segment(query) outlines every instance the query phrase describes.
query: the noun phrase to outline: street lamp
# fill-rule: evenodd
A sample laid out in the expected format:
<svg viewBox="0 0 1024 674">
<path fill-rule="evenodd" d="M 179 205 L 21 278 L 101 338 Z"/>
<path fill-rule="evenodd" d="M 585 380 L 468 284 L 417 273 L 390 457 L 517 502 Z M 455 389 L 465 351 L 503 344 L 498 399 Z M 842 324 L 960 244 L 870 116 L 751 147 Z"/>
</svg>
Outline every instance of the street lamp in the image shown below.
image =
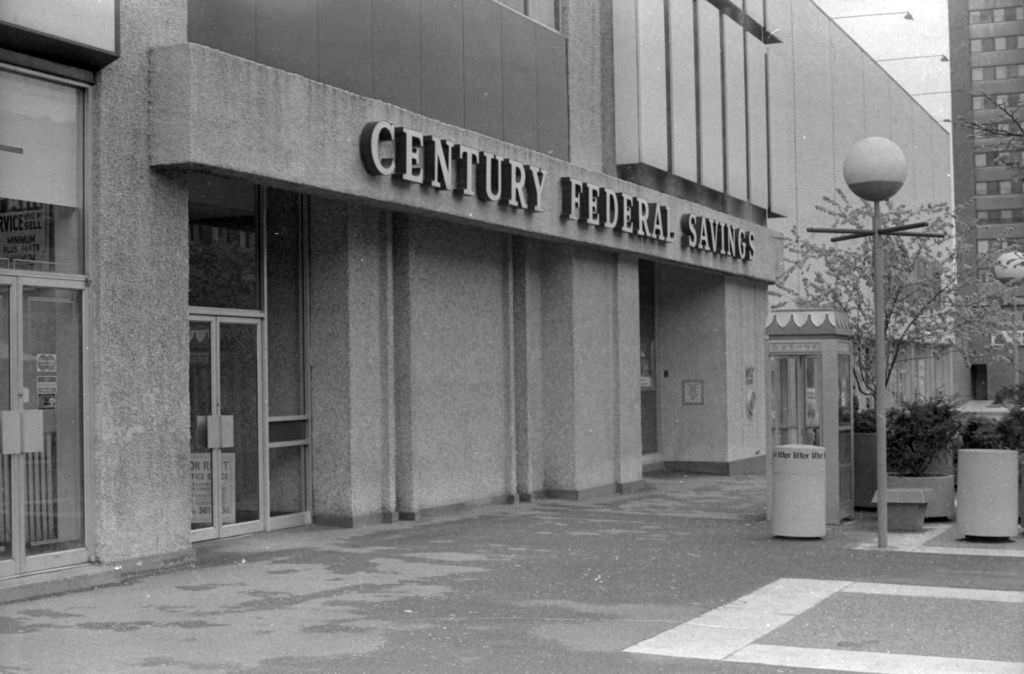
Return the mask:
<svg viewBox="0 0 1024 674">
<path fill-rule="evenodd" d="M 872 236 L 873 244 L 875 350 L 876 457 L 878 548 L 887 547 L 887 505 L 886 406 L 887 391 L 885 385 L 886 363 L 884 250 L 881 239 L 882 235 L 913 236 L 938 238 L 940 234 L 910 232 L 906 231 L 927 226 L 927 222 L 881 227 L 880 202 L 892 198 L 901 188 L 907 176 L 906 160 L 899 146 L 886 138 L 868 137 L 854 144 L 848 152 L 843 165 L 843 175 L 848 186 L 856 196 L 873 203 L 872 230 L 835 228 L 808 228 L 809 232 L 840 234 L 830 239 L 834 242 Z"/>
<path fill-rule="evenodd" d="M 892 15 L 902 15 L 902 18 L 909 21 L 913 21 L 914 18 L 910 11 L 896 11 L 894 12 L 884 12 L 861 14 L 854 15 L 836 16 L 830 17 L 834 20 L 859 18 L 868 17 Z"/>
<path fill-rule="evenodd" d="M 1017 287 L 1024 283 L 1024 253 L 1017 251 L 1008 251 L 998 257 L 993 266 L 993 274 L 996 279 L 1008 287 Z M 1021 332 L 1020 324 L 1021 318 L 1018 312 L 1017 295 L 1012 298 L 1013 304 L 1014 320 L 1012 324 L 1013 363 L 1014 371 L 1014 386 L 1019 387 L 1021 383 L 1020 352 L 1020 341 L 1019 336 Z"/>
</svg>

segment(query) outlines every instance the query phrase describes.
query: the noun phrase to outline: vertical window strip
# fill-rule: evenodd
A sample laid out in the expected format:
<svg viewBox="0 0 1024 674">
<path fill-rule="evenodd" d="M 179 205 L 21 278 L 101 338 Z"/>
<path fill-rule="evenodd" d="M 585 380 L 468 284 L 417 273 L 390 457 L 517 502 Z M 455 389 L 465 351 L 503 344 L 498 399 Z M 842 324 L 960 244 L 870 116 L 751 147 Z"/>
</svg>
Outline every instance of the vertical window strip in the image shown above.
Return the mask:
<svg viewBox="0 0 1024 674">
<path fill-rule="evenodd" d="M 747 33 L 741 33 L 742 45 L 743 94 L 744 108 L 746 112 L 744 122 L 744 150 L 746 157 L 746 199 L 752 201 L 752 185 L 751 177 L 752 163 L 751 148 L 752 142 L 750 128 L 751 105 L 749 81 L 750 77 L 748 61 L 749 56 L 748 49 L 748 42 L 750 38 Z M 746 4 L 749 0 L 744 0 L 744 13 L 746 13 Z"/>
<path fill-rule="evenodd" d="M 729 150 L 728 129 L 728 105 L 727 72 L 728 65 L 726 56 L 725 23 L 726 18 L 720 8 L 718 12 L 719 56 L 720 63 L 719 80 L 721 104 L 721 123 L 722 157 L 723 194 L 731 194 L 732 188 L 730 181 L 730 164 L 728 154 Z"/>
<path fill-rule="evenodd" d="M 674 133 L 673 82 L 671 26 L 669 4 L 672 0 L 663 0 L 663 13 L 665 69 L 666 107 L 667 167 L 670 174 L 678 175 L 674 146 Z"/>
<path fill-rule="evenodd" d="M 696 138 L 697 160 L 697 182 L 702 185 L 704 181 L 704 156 L 702 136 L 700 131 L 702 127 L 701 103 L 702 93 L 701 83 L 700 38 L 700 29 L 698 3 L 701 0 L 694 0 L 692 5 L 693 17 L 693 38 L 695 85 L 694 98 L 696 106 L 695 124 L 697 129 Z"/>
</svg>

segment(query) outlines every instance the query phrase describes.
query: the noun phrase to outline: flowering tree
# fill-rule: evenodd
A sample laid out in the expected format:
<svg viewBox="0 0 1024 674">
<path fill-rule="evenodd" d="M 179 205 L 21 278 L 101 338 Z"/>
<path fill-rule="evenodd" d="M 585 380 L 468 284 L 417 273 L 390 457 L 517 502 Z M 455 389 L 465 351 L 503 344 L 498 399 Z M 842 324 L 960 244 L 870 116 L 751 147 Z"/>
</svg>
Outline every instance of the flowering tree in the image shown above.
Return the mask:
<svg viewBox="0 0 1024 674">
<path fill-rule="evenodd" d="M 977 140 L 989 140 L 992 151 L 997 152 L 996 163 L 1014 169 L 1017 181 L 1021 180 L 1024 175 L 1024 106 L 1006 103 L 1002 95 L 994 95 L 987 93 L 982 93 L 988 108 L 995 111 L 991 114 L 976 114 L 976 117 L 958 119 L 956 124 L 970 129 Z"/>
<path fill-rule="evenodd" d="M 945 345 L 958 349 L 970 363 L 991 357 L 989 335 L 1009 324 L 1009 313 L 1003 308 L 1008 290 L 980 270 L 992 268 L 985 255 L 980 260 L 973 249 L 957 245 L 955 234 L 958 225 L 962 233 L 969 223 L 959 222 L 944 204 L 929 204 L 916 209 L 900 206 L 883 210 L 883 228 L 919 222 L 930 223 L 925 231 L 945 234 L 945 239 L 887 236 L 881 237 L 885 252 L 885 305 L 883 314 L 887 347 L 885 382 L 887 386 L 896 366 L 911 345 Z M 846 242 L 831 242 L 826 235 L 793 231 L 786 245 L 782 270 L 775 287 L 776 306 L 827 307 L 843 310 L 849 317 L 853 331 L 853 367 L 855 384 L 860 394 L 875 397 L 875 328 L 872 236 Z M 840 189 L 834 198 L 826 198 L 818 208 L 837 227 L 870 229 L 873 205 L 859 200 L 852 202 Z"/>
</svg>

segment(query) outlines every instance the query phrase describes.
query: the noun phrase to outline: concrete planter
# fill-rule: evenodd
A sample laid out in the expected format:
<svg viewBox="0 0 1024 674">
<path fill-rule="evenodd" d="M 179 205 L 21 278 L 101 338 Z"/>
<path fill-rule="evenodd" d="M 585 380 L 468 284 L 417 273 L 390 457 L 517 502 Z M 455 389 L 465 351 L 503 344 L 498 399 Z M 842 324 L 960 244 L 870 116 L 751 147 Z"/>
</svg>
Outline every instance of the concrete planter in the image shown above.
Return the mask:
<svg viewBox="0 0 1024 674">
<path fill-rule="evenodd" d="M 925 519 L 943 519 L 952 520 L 956 515 L 956 501 L 955 478 L 953 474 L 948 475 L 898 476 L 888 475 L 887 489 L 909 489 L 930 490 L 931 494 L 924 515 Z"/>
<path fill-rule="evenodd" d="M 935 461 L 929 467 L 926 475 L 910 477 L 889 475 L 886 488 L 931 489 L 933 493 L 929 501 L 925 515 L 926 519 L 940 518 L 953 519 L 955 515 L 955 483 L 952 461 L 953 452 L 949 451 L 937 456 Z M 860 509 L 875 509 L 874 495 L 877 489 L 876 456 L 876 434 L 872 432 L 860 432 L 855 435 L 854 446 L 854 507 Z"/>
<path fill-rule="evenodd" d="M 1014 538 L 1018 534 L 1019 500 L 1020 487 L 1018 479 L 1020 459 L 1016 451 L 999 449 L 967 449 L 960 449 L 958 460 L 958 473 L 959 495 L 957 509 L 958 532 L 965 537 L 1004 538 Z"/>
<path fill-rule="evenodd" d="M 887 508 L 887 530 L 894 532 L 918 532 L 923 530 L 927 506 L 933 497 L 929 489 L 896 488 L 887 490 L 886 496 Z M 877 492 L 871 502 L 877 505 Z"/>
</svg>

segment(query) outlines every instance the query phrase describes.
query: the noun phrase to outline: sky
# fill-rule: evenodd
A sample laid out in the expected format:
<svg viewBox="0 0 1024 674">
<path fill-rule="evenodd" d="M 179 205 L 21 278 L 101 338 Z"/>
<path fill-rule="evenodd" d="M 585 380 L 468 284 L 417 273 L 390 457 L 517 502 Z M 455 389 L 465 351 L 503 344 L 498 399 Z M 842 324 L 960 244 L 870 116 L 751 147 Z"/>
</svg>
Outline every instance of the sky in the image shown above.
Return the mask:
<svg viewBox="0 0 1024 674">
<path fill-rule="evenodd" d="M 941 60 L 942 55 L 949 56 L 947 0 L 814 0 L 814 2 L 889 72 L 926 110 L 949 130 L 951 116 L 949 63 Z M 908 11 L 914 20 L 906 20 L 903 16 Z"/>
</svg>

